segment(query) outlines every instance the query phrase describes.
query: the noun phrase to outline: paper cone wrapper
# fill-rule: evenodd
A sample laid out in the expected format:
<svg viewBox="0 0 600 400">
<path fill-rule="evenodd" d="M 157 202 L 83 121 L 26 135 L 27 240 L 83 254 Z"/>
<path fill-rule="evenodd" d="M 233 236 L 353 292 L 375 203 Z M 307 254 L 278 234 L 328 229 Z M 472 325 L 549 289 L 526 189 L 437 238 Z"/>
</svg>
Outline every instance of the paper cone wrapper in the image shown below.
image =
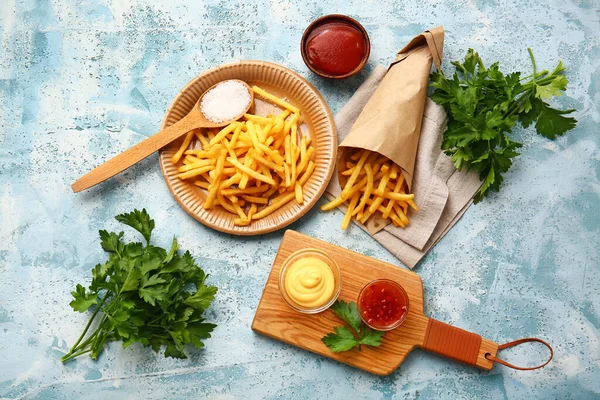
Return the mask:
<svg viewBox="0 0 600 400">
<path fill-rule="evenodd" d="M 339 181 L 343 189 L 348 177 L 342 176 L 349 148 L 367 149 L 386 156 L 402 168 L 409 188 L 411 188 L 425 102 L 432 62 L 440 70 L 444 37 L 444 29 L 440 26 L 424 32 L 411 40 L 397 55 L 380 84 L 362 111 L 348 134 L 339 147 L 337 166 Z"/>
</svg>

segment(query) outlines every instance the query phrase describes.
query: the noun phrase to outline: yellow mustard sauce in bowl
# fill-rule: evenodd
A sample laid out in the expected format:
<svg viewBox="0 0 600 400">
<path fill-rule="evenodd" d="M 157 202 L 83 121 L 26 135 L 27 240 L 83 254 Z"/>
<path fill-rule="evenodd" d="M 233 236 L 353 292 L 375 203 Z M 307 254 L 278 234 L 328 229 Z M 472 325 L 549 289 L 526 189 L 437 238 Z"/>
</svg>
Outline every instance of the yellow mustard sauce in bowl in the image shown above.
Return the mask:
<svg viewBox="0 0 600 400">
<path fill-rule="evenodd" d="M 308 313 L 318 313 L 328 308 L 337 298 L 341 289 L 341 275 L 338 265 L 325 252 L 315 249 L 302 249 L 289 256 L 282 266 L 280 274 L 279 285 L 282 295 L 288 304 L 298 311 Z"/>
</svg>

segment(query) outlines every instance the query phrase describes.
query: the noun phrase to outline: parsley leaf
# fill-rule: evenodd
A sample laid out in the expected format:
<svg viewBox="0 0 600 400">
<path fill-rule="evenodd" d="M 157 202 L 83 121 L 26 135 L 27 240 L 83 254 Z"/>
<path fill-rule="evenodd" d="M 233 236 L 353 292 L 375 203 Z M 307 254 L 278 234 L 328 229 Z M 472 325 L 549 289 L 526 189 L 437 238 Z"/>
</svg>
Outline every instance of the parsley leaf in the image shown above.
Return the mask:
<svg viewBox="0 0 600 400">
<path fill-rule="evenodd" d="M 365 325 L 363 328 L 362 337 L 358 343 L 373 346 L 379 346 L 383 337 L 385 332 L 381 331 L 377 331 Z"/>
<path fill-rule="evenodd" d="M 70 302 L 70 306 L 76 311 L 80 312 L 84 312 L 88 310 L 92 305 L 97 304 L 97 296 L 95 293 L 91 292 L 88 293 L 82 285 L 77 284 L 75 292 L 71 292 L 74 298 L 74 300 Z"/>
<path fill-rule="evenodd" d="M 339 300 L 332 305 L 331 310 L 349 326 L 334 327 L 334 332 L 329 333 L 320 340 L 334 352 L 340 352 L 347 351 L 358 345 L 360 350 L 360 345 L 379 346 L 384 335 L 383 331 L 376 331 L 363 324 L 357 306 L 355 302 L 346 302 Z"/>
<path fill-rule="evenodd" d="M 92 279 L 88 288 L 78 284 L 72 294 L 74 299 L 70 304 L 75 311 L 84 312 L 96 305 L 89 322 L 79 338 L 68 353 L 61 358 L 64 362 L 86 353 L 96 360 L 107 342 L 121 340 L 125 348 L 137 342 L 158 352 L 165 345 L 164 355 L 168 357 L 186 358 L 185 346 L 191 344 L 197 349 L 204 347 L 203 340 L 209 338 L 216 325 L 204 322 L 203 314 L 215 298 L 217 287 L 205 285 L 207 274 L 197 265 L 189 252 L 179 254 L 177 240 L 173 239 L 169 252 L 162 248 L 153 246 L 149 243 L 154 224 L 145 210 L 118 215 L 117 220 L 138 230 L 146 240 L 146 246 L 138 242 L 122 243 L 123 233 L 100 231 L 101 246 L 108 254 L 108 261 L 92 268 Z M 95 318 L 99 319 L 92 334 L 87 333 Z"/>
<path fill-rule="evenodd" d="M 114 218 L 118 221 L 130 226 L 142 234 L 148 244 L 150 241 L 151 233 L 155 226 L 154 220 L 152 220 L 144 208 L 142 211 L 136 210 L 130 213 L 126 213 L 118 215 Z"/>
<path fill-rule="evenodd" d="M 341 319 L 352 328 L 355 332 L 359 332 L 362 322 L 360 315 L 358 311 L 356 303 L 352 302 L 344 302 L 343 300 L 339 300 L 332 305 L 331 310 Z"/>
<path fill-rule="evenodd" d="M 440 71 L 432 73 L 430 86 L 435 89 L 431 95 L 432 100 L 444 107 L 449 116 L 448 126 L 443 136 L 442 148 L 458 170 L 476 171 L 483 183 L 474 199 L 476 204 L 492 191 L 498 191 L 503 181 L 503 174 L 512 166 L 512 159 L 519 154 L 516 150 L 521 147 L 521 143 L 510 140 L 508 136 L 518 120 L 525 129 L 534 123 L 537 133 L 552 140 L 576 126 L 577 122 L 574 118 L 565 116 L 576 110 L 556 110 L 543 100 L 562 95 L 569 81 L 564 74 L 565 68 L 561 61 L 552 72 L 546 70 L 538 72 L 532 51 L 528 48 L 533 68 L 533 75 L 523 79 L 519 72 L 504 74 L 499 69 L 499 64 L 495 63 L 486 68 L 479 54 L 469 49 L 463 62 L 456 61 L 451 63 L 455 66 L 455 72 L 451 78 Z"/>
<path fill-rule="evenodd" d="M 347 326 L 339 327 L 335 326 L 334 329 L 335 333 L 331 332 L 321 339 L 325 345 L 326 345 L 334 352 L 339 352 L 348 351 L 360 343 L 355 337 L 351 330 Z"/>
</svg>

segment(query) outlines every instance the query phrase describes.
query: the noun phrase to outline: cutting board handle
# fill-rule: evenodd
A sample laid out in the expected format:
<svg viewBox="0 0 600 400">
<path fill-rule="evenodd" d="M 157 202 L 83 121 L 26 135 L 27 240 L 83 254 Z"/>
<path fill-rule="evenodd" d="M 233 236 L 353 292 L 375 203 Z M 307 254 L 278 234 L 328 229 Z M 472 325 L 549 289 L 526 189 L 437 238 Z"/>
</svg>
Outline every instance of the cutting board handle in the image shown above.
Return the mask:
<svg viewBox="0 0 600 400">
<path fill-rule="evenodd" d="M 496 357 L 498 350 L 498 344 L 483 338 L 479 335 L 450 325 L 440 321 L 430 318 L 427 327 L 423 344 L 421 347 L 425 350 L 486 370 L 490 370 L 495 363 L 487 357 Z"/>
</svg>

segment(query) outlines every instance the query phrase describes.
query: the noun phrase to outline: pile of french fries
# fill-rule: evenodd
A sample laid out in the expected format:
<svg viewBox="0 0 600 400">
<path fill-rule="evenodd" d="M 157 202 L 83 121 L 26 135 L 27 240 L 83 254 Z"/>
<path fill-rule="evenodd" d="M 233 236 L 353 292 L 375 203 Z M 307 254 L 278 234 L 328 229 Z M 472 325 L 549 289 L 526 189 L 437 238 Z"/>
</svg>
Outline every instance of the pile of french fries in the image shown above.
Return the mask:
<svg viewBox="0 0 600 400">
<path fill-rule="evenodd" d="M 253 220 L 264 218 L 294 199 L 299 205 L 304 202 L 303 186 L 309 179 L 315 168 L 315 164 L 311 159 L 315 150 L 310 144 L 311 139 L 300 132 L 299 125 L 302 121 L 299 108 L 255 86 L 251 88 L 256 95 L 284 109 L 278 116 L 270 115 L 263 117 L 246 113 L 242 120 L 233 122 L 220 130 L 195 130 L 188 133 L 179 149 L 171 159 L 175 165 L 181 161 L 182 165 L 178 169 L 178 177 L 183 180 L 193 180 L 193 184 L 207 190 L 208 194 L 203 206 L 207 210 L 219 205 L 236 216 L 234 223 L 238 226 L 249 226 Z"/>
<path fill-rule="evenodd" d="M 342 229 L 346 230 L 352 218 L 364 224 L 374 215 L 379 215 L 384 219 L 390 220 L 395 226 L 406 227 L 409 223 L 408 214 L 408 206 L 418 212 L 418 206 L 413 202 L 414 194 L 407 194 L 408 188 L 402 169 L 388 158 L 377 153 L 362 149 L 357 149 L 346 162 L 345 169 L 341 175 L 349 177 L 339 197 L 322 206 L 321 210 L 325 211 L 333 209 L 345 203 L 349 205 L 342 223 Z"/>
</svg>

